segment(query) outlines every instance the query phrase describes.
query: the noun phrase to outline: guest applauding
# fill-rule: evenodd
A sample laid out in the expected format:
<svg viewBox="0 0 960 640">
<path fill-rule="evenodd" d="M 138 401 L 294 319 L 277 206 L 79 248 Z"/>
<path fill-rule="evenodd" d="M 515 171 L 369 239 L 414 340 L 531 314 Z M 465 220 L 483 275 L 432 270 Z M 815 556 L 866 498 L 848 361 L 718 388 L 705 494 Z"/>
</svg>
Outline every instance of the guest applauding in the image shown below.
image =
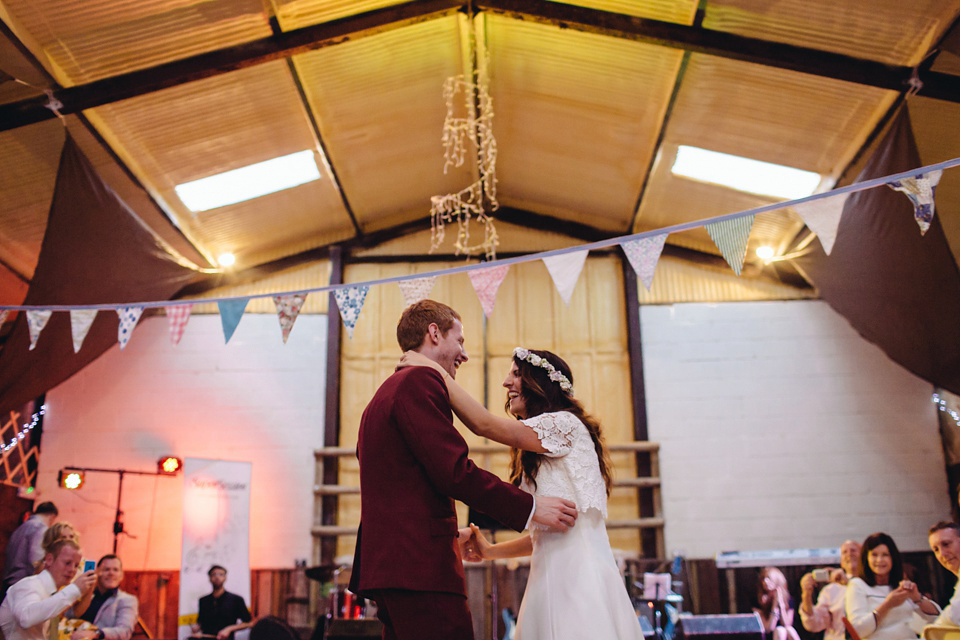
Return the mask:
<svg viewBox="0 0 960 640">
<path fill-rule="evenodd" d="M 758 607 L 753 610 L 760 615 L 766 638 L 770 640 L 799 640 L 799 636 L 793 626 L 794 610 L 790 602 L 790 598 L 785 577 L 781 571 L 774 567 L 765 567 L 760 571 L 758 587 Z"/>
</svg>

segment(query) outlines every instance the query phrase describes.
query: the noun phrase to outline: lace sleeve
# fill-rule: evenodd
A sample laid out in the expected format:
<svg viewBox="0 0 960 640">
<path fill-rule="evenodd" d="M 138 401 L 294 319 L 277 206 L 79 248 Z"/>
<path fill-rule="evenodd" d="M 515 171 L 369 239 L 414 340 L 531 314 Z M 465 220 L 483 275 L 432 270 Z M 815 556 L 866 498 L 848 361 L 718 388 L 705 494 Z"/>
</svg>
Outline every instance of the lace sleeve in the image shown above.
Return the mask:
<svg viewBox="0 0 960 640">
<path fill-rule="evenodd" d="M 547 451 L 546 455 L 550 457 L 561 457 L 567 455 L 572 449 L 579 420 L 574 416 L 566 412 L 559 412 L 555 413 L 545 413 L 521 421 L 533 429 L 537 435 L 542 445 Z"/>
</svg>

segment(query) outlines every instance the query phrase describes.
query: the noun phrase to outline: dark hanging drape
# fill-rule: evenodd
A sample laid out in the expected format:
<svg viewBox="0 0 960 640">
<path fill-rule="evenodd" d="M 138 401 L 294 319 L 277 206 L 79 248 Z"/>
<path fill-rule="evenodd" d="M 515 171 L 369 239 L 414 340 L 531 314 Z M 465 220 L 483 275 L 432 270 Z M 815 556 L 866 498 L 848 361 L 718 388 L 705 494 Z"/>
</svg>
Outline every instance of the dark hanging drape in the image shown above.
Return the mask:
<svg viewBox="0 0 960 640">
<path fill-rule="evenodd" d="M 920 377 L 955 393 L 960 393 L 960 342 L 957 337 L 960 326 L 960 274 L 939 222 L 939 216 L 947 214 L 938 210 L 928 231 L 922 236 L 913 216 L 913 206 L 905 195 L 885 186 L 854 193 L 847 201 L 831 255 L 824 254 L 816 242 L 814 252 L 795 261 L 818 288 L 823 299 L 847 320 L 863 337 L 877 345 L 892 359 Z M 921 164 L 910 123 L 908 109 L 904 107 L 858 178 L 857 182 L 918 168 Z"/>
<path fill-rule="evenodd" d="M 201 278 L 198 273 L 177 263 L 129 208 L 101 180 L 68 134 L 63 148 L 47 226 L 34 276 L 23 304 L 33 305 L 117 303 L 168 299 L 185 285 Z M 29 335 L 25 312 L 18 313 L 14 327 L 0 354 L 0 411 L 17 408 L 67 379 L 99 356 L 117 342 L 118 316 L 113 310 L 102 310 L 98 314 L 79 353 L 74 355 L 68 311 L 54 312 L 33 351 L 29 351 Z"/>
</svg>

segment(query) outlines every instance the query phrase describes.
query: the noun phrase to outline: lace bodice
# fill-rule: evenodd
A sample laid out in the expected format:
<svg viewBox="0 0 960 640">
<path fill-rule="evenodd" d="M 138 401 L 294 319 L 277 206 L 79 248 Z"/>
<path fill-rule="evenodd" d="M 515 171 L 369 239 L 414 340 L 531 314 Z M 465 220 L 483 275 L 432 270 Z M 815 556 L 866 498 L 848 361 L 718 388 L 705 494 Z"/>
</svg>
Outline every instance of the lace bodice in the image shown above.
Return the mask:
<svg viewBox="0 0 960 640">
<path fill-rule="evenodd" d="M 534 430 L 546 452 L 536 477 L 537 486 L 535 490 L 524 479 L 522 487 L 538 496 L 556 496 L 575 502 L 579 511 L 585 512 L 592 508 L 599 510 L 603 517 L 607 518 L 607 504 L 605 483 L 601 475 L 595 447 L 585 425 L 574 414 L 564 411 L 543 414 L 521 421 Z"/>
</svg>

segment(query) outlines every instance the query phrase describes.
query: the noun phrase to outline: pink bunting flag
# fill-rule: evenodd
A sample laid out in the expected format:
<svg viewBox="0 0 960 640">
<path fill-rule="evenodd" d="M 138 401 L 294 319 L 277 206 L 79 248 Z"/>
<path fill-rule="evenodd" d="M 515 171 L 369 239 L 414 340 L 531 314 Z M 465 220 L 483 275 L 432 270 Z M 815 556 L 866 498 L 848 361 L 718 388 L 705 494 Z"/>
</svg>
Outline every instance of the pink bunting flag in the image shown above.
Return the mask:
<svg viewBox="0 0 960 640">
<path fill-rule="evenodd" d="M 30 350 L 34 349 L 40 334 L 45 327 L 52 314 L 52 310 L 27 310 L 26 313 L 30 338 Z"/>
<path fill-rule="evenodd" d="M 572 295 L 588 254 L 588 250 L 581 250 L 558 255 L 542 258 L 558 291 L 565 303 L 569 305 Z"/>
<path fill-rule="evenodd" d="M 668 234 L 661 234 L 650 237 L 646 237 L 624 242 L 621 247 L 633 268 L 647 290 L 651 287 L 657 265 Z"/>
<path fill-rule="evenodd" d="M 306 298 L 306 294 L 289 294 L 291 295 L 277 296 L 273 298 L 276 306 L 284 344 L 286 343 L 297 317 L 301 310 Z"/>
<path fill-rule="evenodd" d="M 87 334 L 98 312 L 98 309 L 70 309 L 71 328 L 74 352 L 78 353 Z"/>
<path fill-rule="evenodd" d="M 792 209 L 804 222 L 807 226 L 818 238 L 826 254 L 830 254 L 836 238 L 839 224 L 846 203 L 849 197 L 850 192 L 793 205 Z"/>
<path fill-rule="evenodd" d="M 493 311 L 497 292 L 509 270 L 509 265 L 501 265 L 488 268 L 469 271 L 468 276 L 481 304 L 485 317 L 489 318 Z"/>
<path fill-rule="evenodd" d="M 175 345 L 179 344 L 191 314 L 192 309 L 192 305 L 187 304 L 185 305 L 172 305 L 164 307 L 168 319 L 169 327 L 169 331 L 171 342 Z"/>
<path fill-rule="evenodd" d="M 409 280 L 404 280 L 397 283 L 402 293 L 405 302 L 405 306 L 409 306 L 417 302 L 428 298 L 434 286 L 436 276 L 432 277 L 416 278 Z"/>
<path fill-rule="evenodd" d="M 134 328 L 138 322 L 143 312 L 144 307 L 121 307 L 115 310 L 119 316 L 118 337 L 118 341 L 120 345 L 120 349 L 123 350 L 129 341 Z"/>
</svg>

